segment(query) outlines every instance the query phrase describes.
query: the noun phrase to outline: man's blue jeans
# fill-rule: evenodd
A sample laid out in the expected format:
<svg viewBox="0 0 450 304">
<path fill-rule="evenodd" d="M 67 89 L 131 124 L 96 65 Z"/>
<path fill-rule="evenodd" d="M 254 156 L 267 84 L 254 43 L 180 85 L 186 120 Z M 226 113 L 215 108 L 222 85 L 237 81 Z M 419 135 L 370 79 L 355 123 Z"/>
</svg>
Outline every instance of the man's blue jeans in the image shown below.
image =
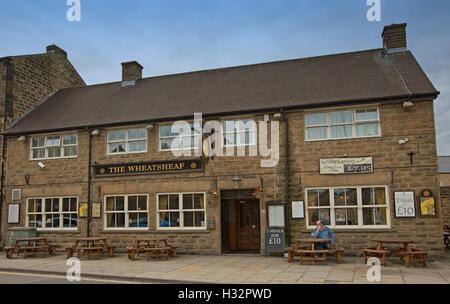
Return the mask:
<svg viewBox="0 0 450 304">
<path fill-rule="evenodd" d="M 315 250 L 325 250 L 330 249 L 329 243 L 325 242 L 321 243 L 315 243 L 314 246 Z M 317 254 L 315 254 L 315 257 L 319 257 L 320 256 L 317 252 Z"/>
</svg>

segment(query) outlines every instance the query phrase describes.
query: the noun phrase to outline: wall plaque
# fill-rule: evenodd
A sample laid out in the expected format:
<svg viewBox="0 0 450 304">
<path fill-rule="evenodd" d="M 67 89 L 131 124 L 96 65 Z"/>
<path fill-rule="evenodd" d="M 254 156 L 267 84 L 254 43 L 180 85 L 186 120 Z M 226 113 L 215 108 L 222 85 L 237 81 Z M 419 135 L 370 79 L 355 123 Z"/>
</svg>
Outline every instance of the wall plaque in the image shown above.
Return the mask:
<svg viewBox="0 0 450 304">
<path fill-rule="evenodd" d="M 293 201 L 292 204 L 292 218 L 297 219 L 303 219 L 305 218 L 304 213 L 304 202 L 302 201 Z"/>
<path fill-rule="evenodd" d="M 170 173 L 193 171 L 203 170 L 203 167 L 201 159 L 193 159 L 189 160 L 178 160 L 160 161 L 148 162 L 132 163 L 120 164 L 98 165 L 94 165 L 94 175 L 97 177 L 122 176 L 131 175 L 147 174 Z"/>
<path fill-rule="evenodd" d="M 395 217 L 400 218 L 412 218 L 416 217 L 415 202 L 415 195 L 413 191 L 405 191 L 403 192 L 394 192 L 394 201 L 395 213 Z"/>
<path fill-rule="evenodd" d="M 101 203 L 92 203 L 92 217 L 95 218 L 100 218 L 101 216 Z"/>
<path fill-rule="evenodd" d="M 11 224 L 19 224 L 20 220 L 20 216 L 19 218 L 20 212 L 20 204 L 9 204 L 8 207 L 8 223 Z"/>
<path fill-rule="evenodd" d="M 338 158 L 324 159 L 320 159 L 320 174 L 326 175 L 341 174 L 364 174 L 373 173 L 373 157 L 364 157 L 362 158 Z"/>
</svg>

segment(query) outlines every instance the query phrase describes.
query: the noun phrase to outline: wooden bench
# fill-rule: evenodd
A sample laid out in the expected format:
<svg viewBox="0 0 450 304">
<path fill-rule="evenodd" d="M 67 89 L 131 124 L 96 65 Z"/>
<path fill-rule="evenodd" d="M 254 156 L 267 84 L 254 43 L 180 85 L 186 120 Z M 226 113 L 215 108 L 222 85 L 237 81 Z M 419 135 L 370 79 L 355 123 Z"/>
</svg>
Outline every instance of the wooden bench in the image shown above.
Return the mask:
<svg viewBox="0 0 450 304">
<path fill-rule="evenodd" d="M 340 264 L 341 262 L 342 257 L 344 250 L 343 248 L 333 248 L 329 250 L 328 249 L 328 253 L 334 255 L 336 258 L 337 263 Z"/>
<path fill-rule="evenodd" d="M 170 247 L 159 247 L 157 248 L 145 248 L 143 249 L 146 254 L 147 260 L 148 261 L 149 261 L 151 257 L 157 258 L 164 257 L 168 260 L 170 251 Z"/>
<path fill-rule="evenodd" d="M 410 263 L 421 263 L 425 268 L 426 266 L 426 262 L 427 256 L 429 252 L 427 250 L 418 248 L 413 248 L 415 249 L 411 249 L 411 252 L 402 252 L 401 254 L 405 256 L 405 265 L 408 267 Z"/>
<path fill-rule="evenodd" d="M 137 248 L 135 247 L 128 247 L 126 248 L 128 256 L 129 259 L 134 261 L 135 259 L 135 257 L 137 252 Z"/>
<path fill-rule="evenodd" d="M 56 254 L 56 249 L 57 245 L 53 245 L 49 244 L 46 238 L 30 238 L 26 239 L 17 239 L 14 246 L 8 246 L 4 248 L 7 258 L 9 259 L 13 258 L 14 253 L 17 252 L 18 257 L 22 252 L 25 258 L 28 256 L 35 256 L 39 254 L 46 256 L 47 254 L 54 255 Z"/>
<path fill-rule="evenodd" d="M 383 264 L 384 265 L 386 266 L 387 262 L 387 258 L 390 254 L 391 256 L 391 251 L 387 250 L 383 248 L 382 249 L 370 248 L 365 248 L 361 250 L 363 254 L 364 260 L 364 264 L 367 264 L 367 262 L 369 258 L 374 257 L 379 258 Z"/>
<path fill-rule="evenodd" d="M 76 252 L 78 257 L 85 256 L 89 257 L 92 256 L 102 256 L 106 250 L 112 258 L 114 255 L 115 246 L 108 245 L 106 239 L 102 238 L 80 238 L 82 239 L 77 239 L 75 245 L 72 247 L 66 247 L 67 259 L 72 258 Z"/>
<path fill-rule="evenodd" d="M 327 260 L 327 254 L 330 250 L 320 250 L 302 249 L 298 249 L 297 248 L 296 253 L 300 254 L 300 264 L 303 265 L 303 261 L 312 261 L 314 264 L 314 261 L 323 261 L 326 266 Z M 318 255 L 320 256 L 315 256 Z"/>
<path fill-rule="evenodd" d="M 335 256 L 338 264 L 342 263 L 341 262 L 344 249 L 342 248 L 334 248 L 334 244 L 330 242 L 330 249 L 324 250 L 317 250 L 313 249 L 310 245 L 301 241 L 296 243 L 295 247 L 286 247 L 286 251 L 288 254 L 288 262 L 292 262 L 296 255 L 300 255 L 300 258 L 304 260 L 318 260 L 326 262 L 322 257 L 317 257 L 314 259 L 306 259 L 305 256 L 306 254 L 310 255 L 314 257 L 315 254 L 320 254 L 326 251 L 326 254 L 330 254 Z"/>
</svg>

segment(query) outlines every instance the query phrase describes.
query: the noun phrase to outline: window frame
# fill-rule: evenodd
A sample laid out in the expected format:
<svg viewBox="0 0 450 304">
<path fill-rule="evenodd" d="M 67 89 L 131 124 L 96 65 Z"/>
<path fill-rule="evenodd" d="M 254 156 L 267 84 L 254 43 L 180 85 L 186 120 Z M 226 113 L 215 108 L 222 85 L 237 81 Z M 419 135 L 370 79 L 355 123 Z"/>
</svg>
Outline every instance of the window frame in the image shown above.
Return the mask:
<svg viewBox="0 0 450 304">
<path fill-rule="evenodd" d="M 221 135 L 222 139 L 223 146 L 224 148 L 229 147 L 240 147 L 255 146 L 256 144 L 257 136 L 258 124 L 255 118 L 253 117 L 246 117 L 242 118 L 236 118 L 224 119 L 221 121 L 222 125 L 223 134 Z M 252 120 L 254 123 L 255 129 L 248 133 L 253 134 L 253 136 L 248 138 L 252 138 L 252 143 L 246 144 L 247 143 L 242 144 L 240 141 L 240 134 L 245 134 L 247 129 L 241 130 L 240 131 L 239 122 L 245 120 Z M 227 134 L 236 134 L 236 143 L 234 144 L 226 144 L 225 135 Z M 228 121 L 234 121 L 235 123 L 235 127 L 232 132 L 227 132 L 225 126 L 226 122 L 230 122 Z"/>
<path fill-rule="evenodd" d="M 58 159 L 63 159 L 78 158 L 78 133 L 62 133 L 64 134 L 41 135 L 31 137 L 30 144 L 30 161 L 55 160 Z M 59 146 L 60 150 L 60 157 L 48 157 L 48 148 L 54 148 Z M 76 155 L 72 156 L 64 156 L 64 147 L 72 147 L 76 146 Z M 60 142 L 58 146 L 48 146 L 47 144 L 48 138 L 52 137 L 60 137 Z M 76 137 L 76 144 L 64 145 L 64 136 L 70 136 L 73 135 Z M 45 154 L 44 158 L 33 158 L 33 150 L 39 150 L 44 148 Z M 33 140 L 39 138 L 44 138 L 44 146 L 33 147 Z"/>
<path fill-rule="evenodd" d="M 194 126 L 195 122 L 188 121 L 187 123 L 191 124 L 191 135 L 187 135 L 181 134 L 175 136 L 161 136 L 161 128 L 166 126 L 170 126 L 170 127 L 174 124 L 163 124 L 159 125 L 158 132 L 159 141 L 158 150 L 160 152 L 181 151 L 196 150 L 200 149 L 200 146 L 195 147 L 195 146 L 187 148 L 184 148 L 184 140 L 182 139 L 186 138 L 199 137 L 200 143 L 202 143 L 203 134 L 196 134 Z M 162 149 L 162 145 L 161 144 L 163 139 L 174 139 L 180 136 L 181 135 L 181 141 L 180 145 L 182 148 L 171 149 L 173 148 L 166 149 Z M 194 129 L 193 131 L 192 129 L 193 127 Z"/>
<path fill-rule="evenodd" d="M 106 154 L 109 156 L 119 155 L 134 154 L 139 154 L 148 153 L 149 140 L 148 129 L 145 127 L 130 127 L 126 128 L 114 128 L 106 129 Z M 120 143 L 121 142 L 125 142 L 127 151 L 123 152 L 111 153 L 109 151 L 109 145 L 112 144 L 116 143 Z M 144 129 L 146 133 L 146 136 L 144 140 L 144 138 L 136 139 L 129 139 L 129 131 L 132 130 L 137 130 L 140 129 Z M 109 132 L 114 131 L 121 131 L 121 130 L 125 131 L 125 139 L 123 140 L 118 140 L 110 141 L 109 138 Z M 130 152 L 129 145 L 132 142 L 142 142 L 140 141 L 145 141 L 145 151 L 138 151 Z"/>
<path fill-rule="evenodd" d="M 149 194 L 110 194 L 104 195 L 103 208 L 103 227 L 104 231 L 134 231 L 132 230 L 139 231 L 147 231 L 150 229 L 150 225 L 149 218 L 150 220 L 149 205 Z M 147 207 L 146 211 L 141 211 L 141 212 L 133 210 L 130 212 L 128 209 L 128 199 L 133 196 L 137 197 L 142 196 L 146 196 L 146 207 Z M 129 227 L 129 213 L 147 213 L 147 227 Z M 107 227 L 107 214 L 111 213 L 125 213 L 125 227 Z M 124 212 L 110 211 L 106 210 L 107 206 L 106 202 L 108 197 L 124 197 Z"/>
<path fill-rule="evenodd" d="M 29 225 L 29 215 L 42 215 L 42 227 L 34 227 L 39 231 L 78 231 L 79 228 L 80 218 L 78 210 L 79 210 L 79 204 L 80 204 L 78 196 L 62 196 L 60 197 L 56 196 L 51 197 L 30 197 L 26 199 L 26 218 L 25 222 L 27 227 L 31 227 Z M 44 228 L 47 214 L 59 214 L 60 216 L 60 228 Z M 64 219 L 63 214 L 77 214 L 77 227 L 63 228 L 63 222 L 64 222 L 61 218 Z M 49 199 L 59 199 L 59 212 L 55 212 L 51 211 L 49 212 L 45 212 L 45 201 Z M 77 200 L 76 205 L 76 211 L 72 212 L 63 212 L 63 199 L 75 199 Z M 29 212 L 29 206 L 30 200 L 41 200 L 42 202 L 41 208 L 41 212 Z"/>
<path fill-rule="evenodd" d="M 206 192 L 201 191 L 197 192 L 183 192 L 161 193 L 156 193 L 156 230 L 159 231 L 181 231 L 179 230 L 185 231 L 189 230 L 202 231 L 207 231 L 207 201 Z M 159 210 L 159 199 L 160 195 L 168 195 L 166 196 L 175 195 L 179 196 L 179 209 L 170 209 L 170 211 L 176 212 L 180 212 L 180 227 L 161 227 L 160 224 L 160 216 L 159 218 L 160 213 L 167 210 Z M 204 216 L 205 226 L 203 227 L 184 227 L 184 212 L 200 212 L 204 212 Z M 191 195 L 199 194 L 203 195 L 204 203 L 204 209 L 183 209 L 183 195 L 188 194 L 193 194 Z"/>
<path fill-rule="evenodd" d="M 311 110 L 305 111 L 305 117 L 304 115 L 305 125 L 304 123 L 305 129 L 304 134 L 306 142 L 324 141 L 335 140 L 343 140 L 363 138 L 377 138 L 382 137 L 381 116 L 380 106 L 378 104 L 370 106 L 349 107 L 341 108 L 334 108 L 318 110 Z M 352 123 L 331 123 L 331 112 L 349 111 L 350 109 L 352 112 Z M 348 137 L 342 137 L 332 138 L 332 127 L 343 126 L 347 125 L 352 125 L 352 136 Z M 357 136 L 357 126 L 360 125 L 372 124 L 370 123 L 377 124 L 377 135 Z M 327 123 L 319 125 L 307 125 L 307 114 L 318 114 L 320 113 L 326 113 L 327 119 Z M 371 120 L 357 121 L 357 110 L 369 110 L 371 109 L 376 109 L 378 117 L 376 120 Z M 327 128 L 327 138 L 317 139 L 308 139 L 308 129 L 319 128 L 321 127 Z"/>
<path fill-rule="evenodd" d="M 353 229 L 351 230 L 360 229 L 391 229 L 390 199 L 389 188 L 387 185 L 365 185 L 361 186 L 351 186 L 315 187 L 305 188 L 305 211 L 306 225 L 307 229 L 313 229 L 316 227 L 315 223 L 309 223 L 309 209 L 330 209 L 330 223 L 329 227 L 335 230 L 344 229 L 344 230 Z M 379 206 L 386 209 L 386 225 L 363 225 L 363 208 L 376 208 L 376 205 L 372 206 L 362 204 L 362 188 L 384 188 L 385 190 L 386 206 Z M 348 189 L 351 188 L 357 188 L 357 206 L 336 206 L 334 198 L 334 189 Z M 336 225 L 335 218 L 335 209 L 347 209 L 356 208 L 358 216 L 358 225 Z M 329 196 L 330 205 L 326 206 L 310 207 L 308 193 L 311 190 L 329 190 Z"/>
</svg>

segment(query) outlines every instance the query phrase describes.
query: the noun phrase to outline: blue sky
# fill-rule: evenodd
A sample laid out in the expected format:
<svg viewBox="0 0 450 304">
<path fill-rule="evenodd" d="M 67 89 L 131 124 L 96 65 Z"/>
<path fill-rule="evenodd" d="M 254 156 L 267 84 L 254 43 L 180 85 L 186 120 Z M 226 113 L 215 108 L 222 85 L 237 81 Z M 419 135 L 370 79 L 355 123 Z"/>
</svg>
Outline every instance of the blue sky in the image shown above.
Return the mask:
<svg viewBox="0 0 450 304">
<path fill-rule="evenodd" d="M 412 0 L 382 0 L 382 22 L 370 22 L 365 18 L 368 7 L 365 0 L 154 0 L 81 0 L 82 8 L 81 22 L 68 22 L 66 18 L 66 0 L 0 0 L 0 57 L 11 55 L 42 53 L 48 44 L 56 44 L 67 51 L 70 60 L 88 84 L 118 81 L 121 76 L 121 61 L 138 60 L 144 67 L 144 77 L 173 73 L 312 56 L 382 47 L 381 34 L 384 25 L 407 22 L 408 46 L 441 94 L 436 103 L 436 123 L 439 155 L 450 155 L 450 78 L 450 2 L 443 0 L 426 1 Z"/>
</svg>

